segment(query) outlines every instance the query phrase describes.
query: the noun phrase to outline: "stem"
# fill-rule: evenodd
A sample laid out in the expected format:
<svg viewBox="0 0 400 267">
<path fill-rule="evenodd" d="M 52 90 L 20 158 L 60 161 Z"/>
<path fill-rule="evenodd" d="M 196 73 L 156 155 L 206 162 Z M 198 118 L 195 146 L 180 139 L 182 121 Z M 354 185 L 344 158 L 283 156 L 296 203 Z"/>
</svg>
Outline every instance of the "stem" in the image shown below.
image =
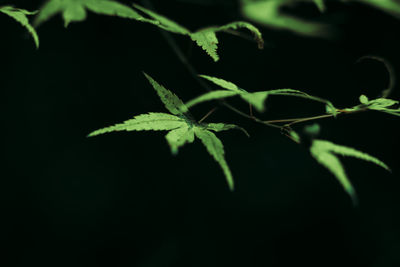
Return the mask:
<svg viewBox="0 0 400 267">
<path fill-rule="evenodd" d="M 249 103 L 249 113 L 251 117 L 254 117 L 253 113 L 252 104 Z"/>
<path fill-rule="evenodd" d="M 284 125 L 289 126 L 293 124 L 307 121 L 319 119 L 330 117 L 334 117 L 333 116 L 332 114 L 324 114 L 326 115 L 321 115 L 310 117 L 298 118 L 286 119 L 270 120 L 265 122 L 270 123 L 274 123 L 287 122 L 291 122 L 289 123 Z"/>
<path fill-rule="evenodd" d="M 217 108 L 216 106 L 215 108 L 214 108 L 211 110 L 198 121 L 198 123 L 201 123 L 203 121 L 213 113 Z"/>
</svg>

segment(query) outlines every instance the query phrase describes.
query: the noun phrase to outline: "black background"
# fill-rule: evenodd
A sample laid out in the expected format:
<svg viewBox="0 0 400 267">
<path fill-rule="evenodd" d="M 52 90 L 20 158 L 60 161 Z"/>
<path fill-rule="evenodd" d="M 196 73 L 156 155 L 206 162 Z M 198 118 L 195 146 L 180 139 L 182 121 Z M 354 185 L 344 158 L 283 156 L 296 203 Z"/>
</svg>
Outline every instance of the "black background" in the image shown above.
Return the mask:
<svg viewBox="0 0 400 267">
<path fill-rule="evenodd" d="M 64 28 L 61 16 L 56 16 L 38 28 L 40 47 L 37 51 L 30 37 L 20 25 L 5 15 L 0 16 L 1 43 L 0 104 L 3 137 L 1 150 L 4 157 L 0 180 L 2 266 L 299 266 L 400 266 L 399 165 L 399 118 L 371 112 L 320 121 L 322 138 L 367 152 L 385 161 L 393 170 L 392 175 L 371 164 L 348 158 L 342 160 L 359 196 L 359 207 L 353 207 L 348 196 L 331 174 L 312 159 L 306 147 L 297 145 L 274 129 L 253 123 L 221 107 L 207 121 L 239 124 L 250 132 L 251 139 L 236 131 L 217 134 L 225 145 L 226 156 L 236 183 L 235 192 L 229 191 L 221 170 L 198 141 L 182 148 L 176 157 L 171 155 L 163 133 L 155 132 L 114 133 L 93 138 L 85 138 L 92 131 L 150 111 L 165 112 L 164 107 L 142 73 L 146 72 L 186 101 L 205 92 L 179 60 L 156 27 L 138 22 L 88 13 L 87 20 Z M 220 77 L 233 82 L 250 91 L 289 88 L 302 90 L 331 100 L 338 108 L 357 104 L 359 95 L 364 93 L 373 99 L 388 83 L 388 75 L 382 64 L 371 60 L 355 63 L 362 55 L 384 56 L 399 71 L 399 21 L 371 8 L 359 5 L 331 4 L 321 19 L 334 23 L 339 35 L 333 40 L 321 40 L 261 27 L 266 43 L 265 50 L 258 50 L 256 44 L 228 34 L 219 33 L 221 60 L 216 63 L 186 37 L 171 35 L 199 73 Z M 236 1 L 154 1 L 156 10 L 192 30 L 242 19 Z M 309 116 L 324 113 L 324 106 L 299 99 L 272 97 L 267 100 L 267 113 L 258 116 L 267 119 Z M 24 1 L 0 1 L 31 10 L 39 8 L 42 2 Z M 192 113 L 198 120 L 217 103 L 209 103 L 193 108 Z M 320 16 L 312 5 L 297 10 L 311 16 Z M 248 109 L 241 101 L 232 100 L 242 110 Z M 392 98 L 399 99 L 398 84 Z"/>
</svg>

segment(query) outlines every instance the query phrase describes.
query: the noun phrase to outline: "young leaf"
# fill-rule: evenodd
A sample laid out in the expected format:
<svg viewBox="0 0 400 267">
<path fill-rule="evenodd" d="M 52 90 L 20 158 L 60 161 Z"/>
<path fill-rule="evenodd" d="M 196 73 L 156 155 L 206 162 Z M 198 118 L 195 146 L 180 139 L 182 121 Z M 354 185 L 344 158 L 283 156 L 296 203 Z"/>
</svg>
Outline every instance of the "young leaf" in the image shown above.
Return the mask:
<svg viewBox="0 0 400 267">
<path fill-rule="evenodd" d="M 1 12 L 9 16 L 18 22 L 24 27 L 26 28 L 31 35 L 35 43 L 37 49 L 38 47 L 39 49 L 39 39 L 37 34 L 35 30 L 29 23 L 28 19 L 26 15 L 33 15 L 37 13 L 38 12 L 32 12 L 22 9 L 15 8 L 11 6 L 4 6 L 0 7 L 0 12 Z"/>
<path fill-rule="evenodd" d="M 34 25 L 37 26 L 42 23 L 46 21 L 56 14 L 61 13 L 63 16 L 64 22 L 64 26 L 67 27 L 70 22 L 77 22 L 85 20 L 87 16 L 86 9 L 98 14 L 113 16 L 132 19 L 140 20 L 143 18 L 137 12 L 130 8 L 117 2 L 110 0 L 48 0 L 44 6 L 42 7 L 40 12 L 35 19 Z"/>
<path fill-rule="evenodd" d="M 145 76 L 151 84 L 156 91 L 161 100 L 164 104 L 165 106 L 172 114 L 177 115 L 182 115 L 188 112 L 188 109 L 184 103 L 173 93 L 158 83 L 151 77 L 145 73 L 144 74 Z"/>
<path fill-rule="evenodd" d="M 312 144 L 310 151 L 312 155 L 318 162 L 329 170 L 338 180 L 342 185 L 347 193 L 352 197 L 353 201 L 357 200 L 356 199 L 355 192 L 353 187 L 348 179 L 344 169 L 339 159 L 334 155 L 336 154 L 344 156 L 350 156 L 370 162 L 375 164 L 389 171 L 390 171 L 389 167 L 384 163 L 378 159 L 363 152 L 361 152 L 352 148 L 335 144 L 328 141 L 315 139 Z"/>
<path fill-rule="evenodd" d="M 224 150 L 222 142 L 215 136 L 215 134 L 207 130 L 200 127 L 195 127 L 194 131 L 196 136 L 200 139 L 208 151 L 219 164 L 223 171 L 227 181 L 229 187 L 232 191 L 234 188 L 234 183 L 232 175 L 224 156 Z"/>
<path fill-rule="evenodd" d="M 367 96 L 363 95 L 362 94 L 359 98 L 360 103 L 365 104 L 363 105 L 367 105 L 369 101 Z"/>
<path fill-rule="evenodd" d="M 347 108 L 343 110 L 350 112 L 354 112 L 354 111 L 366 109 L 373 110 L 386 113 L 397 116 L 400 116 L 400 108 L 392 107 L 399 104 L 399 101 L 391 99 L 385 98 L 379 98 L 371 100 L 368 99 L 365 95 L 361 95 L 359 98 L 361 105 L 358 105 L 351 108 Z"/>
<path fill-rule="evenodd" d="M 283 30 L 288 30 L 298 34 L 315 37 L 331 37 L 331 29 L 329 25 L 314 21 L 309 21 L 296 16 L 291 15 L 291 13 L 286 12 L 284 7 L 288 6 L 294 2 L 293 0 L 262 0 L 258 1 L 248 0 L 241 0 L 241 11 L 244 17 L 265 26 Z M 321 0 L 313 0 L 320 8 L 324 8 L 320 4 Z M 311 0 L 296 0 L 299 1 L 308 2 Z"/>
<path fill-rule="evenodd" d="M 110 132 L 119 131 L 143 131 L 152 130 L 156 131 L 161 130 L 172 130 L 186 125 L 185 120 L 176 116 L 164 113 L 150 113 L 138 115 L 131 119 L 119 124 L 97 130 L 89 134 L 88 136 L 94 136 Z"/>
</svg>

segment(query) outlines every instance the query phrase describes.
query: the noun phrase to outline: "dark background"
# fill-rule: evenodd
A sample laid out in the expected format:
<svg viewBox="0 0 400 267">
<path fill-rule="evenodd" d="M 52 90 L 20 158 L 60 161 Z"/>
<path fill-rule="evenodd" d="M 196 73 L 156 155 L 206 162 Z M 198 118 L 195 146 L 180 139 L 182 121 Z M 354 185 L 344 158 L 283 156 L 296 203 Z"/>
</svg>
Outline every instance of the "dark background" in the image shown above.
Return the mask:
<svg viewBox="0 0 400 267">
<path fill-rule="evenodd" d="M 374 165 L 350 158 L 342 160 L 359 196 L 359 207 L 353 207 L 348 196 L 331 174 L 312 159 L 306 147 L 297 145 L 274 129 L 255 124 L 221 107 L 207 121 L 239 124 L 249 131 L 251 139 L 236 131 L 217 134 L 225 145 L 226 155 L 236 182 L 236 192 L 229 191 L 220 168 L 198 141 L 182 148 L 176 157 L 171 155 L 162 132 L 119 132 L 93 138 L 85 138 L 91 131 L 128 119 L 135 115 L 151 111 L 164 112 L 164 107 L 141 72 L 145 71 L 186 101 L 205 92 L 179 60 L 156 27 L 138 22 L 89 13 L 86 22 L 70 24 L 66 30 L 59 15 L 39 27 L 40 49 L 36 50 L 30 37 L 20 25 L 5 15 L 0 15 L 1 42 L 0 103 L 2 127 L 2 163 L 0 185 L 2 266 L 141 266 L 364 266 L 379 267 L 400 266 L 399 165 L 399 117 L 371 112 L 319 121 L 322 128 L 321 138 L 367 152 L 385 161 L 393 170 L 392 175 Z M 261 27 L 266 43 L 265 50 L 258 50 L 256 44 L 225 33 L 219 33 L 221 60 L 216 63 L 186 37 L 172 35 L 199 73 L 220 77 L 235 83 L 250 91 L 284 88 L 299 89 L 331 100 L 338 108 L 357 104 L 359 95 L 364 93 L 373 99 L 388 83 L 388 74 L 381 63 L 370 60 L 355 63 L 363 55 L 378 55 L 388 59 L 396 70 L 400 70 L 399 43 L 399 21 L 371 8 L 358 5 L 328 5 L 328 12 L 320 17 L 313 6 L 299 7 L 298 12 L 334 23 L 339 35 L 333 41 L 302 37 L 291 33 Z M 157 11 L 192 29 L 243 19 L 236 1 L 154 1 Z M 324 106 L 300 99 L 272 97 L 267 102 L 267 113 L 258 116 L 269 119 L 309 116 L 324 113 Z M 39 8 L 42 2 L 26 1 L 0 1 L 31 10 Z M 192 113 L 198 120 L 218 103 L 209 103 L 193 108 Z M 247 106 L 238 101 L 229 101 L 246 111 Z M 398 84 L 391 98 L 400 99 Z"/>
</svg>

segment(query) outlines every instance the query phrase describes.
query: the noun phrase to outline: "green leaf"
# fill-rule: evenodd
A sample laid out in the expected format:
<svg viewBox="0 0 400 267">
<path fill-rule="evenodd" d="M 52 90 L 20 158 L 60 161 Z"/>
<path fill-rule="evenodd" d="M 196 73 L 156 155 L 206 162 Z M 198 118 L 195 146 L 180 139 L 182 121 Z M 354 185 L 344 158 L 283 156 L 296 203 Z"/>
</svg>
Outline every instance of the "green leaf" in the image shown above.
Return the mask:
<svg viewBox="0 0 400 267">
<path fill-rule="evenodd" d="M 145 73 L 144 74 L 145 76 L 156 91 L 161 100 L 164 104 L 165 106 L 172 114 L 177 115 L 182 115 L 188 112 L 188 109 L 184 103 L 173 93 L 158 83 L 151 77 Z"/>
<path fill-rule="evenodd" d="M 358 105 L 351 108 L 347 108 L 343 110 L 350 112 L 354 112 L 354 111 L 366 109 L 373 110 L 386 113 L 397 116 L 400 116 L 400 108 L 392 107 L 399 104 L 399 101 L 391 99 L 385 98 L 379 98 L 371 100 L 368 99 L 365 95 L 361 95 L 359 98 L 361 105 Z"/>
<path fill-rule="evenodd" d="M 178 153 L 179 146 L 180 147 L 187 143 L 192 143 L 194 140 L 194 132 L 193 127 L 190 127 L 186 125 L 186 126 L 176 129 L 172 130 L 165 136 L 170 147 L 171 151 L 174 156 Z"/>
<path fill-rule="evenodd" d="M 186 124 L 185 120 L 176 116 L 164 113 L 149 113 L 147 114 L 142 114 L 134 117 L 134 118 L 115 125 L 97 130 L 93 132 L 88 135 L 89 137 L 98 135 L 110 132 L 121 131 L 145 131 L 152 130 L 156 131 L 161 130 L 171 130 L 179 128 L 185 126 Z"/>
<path fill-rule="evenodd" d="M 173 21 L 165 17 L 141 6 L 136 4 L 132 4 L 134 8 L 138 9 L 139 10 L 151 18 L 149 19 L 145 19 L 144 22 L 147 22 L 155 25 L 165 30 L 179 34 L 184 34 L 182 35 L 190 34 L 190 31 L 184 27 Z"/>
<path fill-rule="evenodd" d="M 384 98 L 379 98 L 370 101 L 369 100 L 367 104 L 369 109 L 379 110 L 383 110 L 387 109 L 387 108 L 399 103 L 400 102 L 395 100 Z"/>
<path fill-rule="evenodd" d="M 87 9 L 95 13 L 104 15 L 121 17 L 122 18 L 132 19 L 136 19 L 139 20 L 144 18 L 136 12 L 136 11 L 129 7 L 125 5 L 119 3 L 115 1 L 105 0 L 86 0 L 86 5 Z"/>
<path fill-rule="evenodd" d="M 34 25 L 38 25 L 46 21 L 56 14 L 61 13 L 63 16 L 64 22 L 64 26 L 67 27 L 70 22 L 79 22 L 85 20 L 87 16 L 86 11 L 87 10 L 91 11 L 98 14 L 106 15 L 139 20 L 144 19 L 137 12 L 127 6 L 126 6 L 115 1 L 107 0 L 49 0 L 42 8 L 38 16 L 36 17 Z"/>
<path fill-rule="evenodd" d="M 218 61 L 219 57 L 216 51 L 218 47 L 218 41 L 216 33 L 221 31 L 225 31 L 229 33 L 230 30 L 236 31 L 241 28 L 248 29 L 254 36 L 254 38 L 258 44 L 259 49 L 262 49 L 264 46 L 264 42 L 261 33 L 257 28 L 250 24 L 246 22 L 238 21 L 239 22 L 234 22 L 218 27 L 209 27 L 195 32 L 190 34 L 191 39 L 197 43 L 201 47 L 215 60 L 213 61 Z"/>
<path fill-rule="evenodd" d="M 206 51 L 206 52 L 214 61 L 218 61 L 219 57 L 217 53 L 218 44 L 218 40 L 214 31 L 210 30 L 204 30 L 190 34 L 191 39 L 196 42 L 196 44 Z"/>
<path fill-rule="evenodd" d="M 231 23 L 218 27 L 211 27 L 192 32 L 175 22 L 167 18 L 137 4 L 133 4 L 133 8 L 128 7 L 115 1 L 109 0 L 49 0 L 42 8 L 34 23 L 37 26 L 59 13 L 63 15 L 65 27 L 71 22 L 77 22 L 85 20 L 87 16 L 86 10 L 99 14 L 132 19 L 143 22 L 152 24 L 160 28 L 174 33 L 188 36 L 207 52 L 216 62 L 220 59 L 217 53 L 218 43 L 216 33 L 222 31 L 230 33 L 235 33 L 242 28 L 249 30 L 253 35 L 258 44 L 259 48 L 263 48 L 263 40 L 260 31 L 255 27 L 249 23 L 240 21 Z M 140 11 L 143 15 L 139 14 Z"/>
<path fill-rule="evenodd" d="M 300 17 L 291 15 L 291 13 L 285 11 L 295 0 L 262 0 L 258 1 L 248 0 L 242 0 L 241 9 L 242 15 L 246 18 L 261 25 L 274 28 L 281 30 L 287 30 L 299 34 L 314 37 L 330 37 L 331 33 L 329 25 L 327 24 L 307 20 Z M 303 0 L 301 1 L 297 0 L 297 2 L 308 2 L 311 0 Z M 316 4 L 321 1 L 315 0 Z M 318 5 L 321 9 L 322 6 Z"/>
<path fill-rule="evenodd" d="M 326 11 L 326 6 L 324 0 L 313 0 L 313 1 L 317 7 L 320 11 L 322 13 Z"/>
<path fill-rule="evenodd" d="M 265 101 L 269 95 L 295 96 L 309 99 L 325 103 L 330 103 L 330 102 L 307 94 L 298 90 L 290 89 L 278 89 L 266 91 L 253 92 L 249 92 L 239 87 L 233 83 L 222 79 L 210 76 L 204 75 L 199 76 L 203 78 L 227 90 L 228 91 L 219 90 L 210 92 L 202 95 L 192 100 L 187 103 L 188 107 L 191 107 L 199 103 L 211 100 L 214 100 L 236 95 L 240 95 L 242 99 L 255 107 L 259 112 L 263 112 L 265 109 Z"/>
<path fill-rule="evenodd" d="M 359 98 L 360 103 L 365 104 L 365 105 L 368 104 L 369 100 L 368 100 L 367 96 L 363 95 L 362 94 Z"/>
<path fill-rule="evenodd" d="M 212 91 L 199 96 L 199 97 L 193 99 L 186 103 L 186 105 L 189 109 L 190 108 L 200 103 L 212 100 L 222 99 L 224 98 L 234 96 L 239 94 L 236 92 L 221 90 L 215 90 L 217 91 Z"/>
<path fill-rule="evenodd" d="M 218 78 L 206 75 L 199 75 L 199 77 L 203 78 L 221 87 L 231 91 L 239 93 L 243 92 L 247 92 L 245 91 L 237 86 L 237 85 L 233 83 L 220 78 Z"/>
<path fill-rule="evenodd" d="M 171 20 L 152 11 L 140 6 L 136 4 L 133 4 L 133 7 L 139 10 L 151 18 L 142 18 L 141 21 L 153 24 L 165 30 L 175 33 L 189 36 L 192 40 L 206 52 L 214 61 L 218 61 L 219 57 L 217 53 L 218 44 L 219 42 L 217 38 L 216 33 L 222 31 L 235 34 L 239 29 L 246 29 L 250 31 L 253 35 L 260 49 L 263 48 L 264 42 L 260 31 L 255 27 L 249 23 L 240 21 L 229 23 L 223 26 L 209 27 L 192 32 L 182 26 Z"/>
<path fill-rule="evenodd" d="M 206 123 L 208 124 L 204 124 L 204 126 L 207 130 L 211 130 L 217 132 L 230 130 L 235 129 L 241 130 L 247 137 L 251 137 L 250 136 L 247 131 L 243 128 L 233 124 L 217 123 Z"/>
<path fill-rule="evenodd" d="M 223 144 L 210 130 L 217 132 L 234 129 L 242 130 L 247 136 L 248 134 L 244 129 L 236 125 L 219 123 L 199 123 L 191 119 L 187 108 L 177 96 L 159 84 L 146 74 L 144 75 L 151 83 L 166 107 L 174 115 L 163 113 L 151 113 L 138 115 L 131 119 L 119 124 L 94 131 L 88 135 L 89 137 L 116 131 L 136 131 L 159 130 L 170 130 L 165 137 L 170 147 L 172 154 L 177 154 L 179 148 L 188 143 L 193 143 L 195 135 L 200 139 L 208 151 L 219 164 L 223 171 L 230 189 L 233 190 L 234 184 L 231 172 L 225 160 Z"/>
<path fill-rule="evenodd" d="M 343 187 L 348 194 L 349 194 L 352 199 L 353 203 L 357 203 L 357 199 L 355 191 L 344 170 L 343 166 L 338 158 L 333 154 L 327 151 L 318 148 L 314 143 L 310 150 L 312 155 L 317 161 L 319 163 L 329 170 L 333 174 Z"/>
<path fill-rule="evenodd" d="M 315 140 L 316 144 L 321 148 L 321 147 L 325 150 L 344 156 L 349 156 L 373 163 L 389 171 L 390 171 L 390 168 L 384 163 L 378 159 L 363 152 L 361 152 L 353 148 L 335 144 L 328 141 L 320 140 Z"/>
<path fill-rule="evenodd" d="M 18 22 L 24 27 L 26 28 L 31 35 L 35 43 L 37 49 L 38 47 L 39 49 L 39 39 L 37 33 L 33 27 L 29 24 L 29 21 L 26 15 L 33 15 L 37 13 L 38 12 L 32 12 L 22 9 L 15 8 L 11 6 L 4 6 L 0 7 L 0 12 L 1 12 L 9 16 Z"/>
<path fill-rule="evenodd" d="M 353 201 L 356 201 L 355 191 L 351 183 L 348 179 L 344 169 L 339 159 L 334 155 L 336 154 L 344 156 L 349 156 L 364 160 L 375 164 L 389 171 L 390 171 L 389 167 L 384 163 L 378 159 L 363 152 L 361 152 L 352 148 L 335 144 L 328 141 L 315 139 L 312 144 L 310 151 L 312 155 L 318 162 L 329 170 L 338 180 L 342 185 L 347 193 L 352 197 Z"/>
<path fill-rule="evenodd" d="M 263 112 L 265 110 L 265 106 L 264 104 L 269 94 L 268 91 L 265 91 L 261 92 L 247 93 L 241 94 L 241 97 L 250 104 L 254 106 L 259 112 Z"/>
<path fill-rule="evenodd" d="M 223 171 L 229 187 L 232 191 L 234 188 L 234 183 L 232 175 L 224 156 L 224 150 L 222 142 L 216 137 L 214 133 L 211 132 L 200 127 L 195 127 L 194 130 L 196 136 L 200 139 L 207 150 L 219 164 Z"/>
</svg>

